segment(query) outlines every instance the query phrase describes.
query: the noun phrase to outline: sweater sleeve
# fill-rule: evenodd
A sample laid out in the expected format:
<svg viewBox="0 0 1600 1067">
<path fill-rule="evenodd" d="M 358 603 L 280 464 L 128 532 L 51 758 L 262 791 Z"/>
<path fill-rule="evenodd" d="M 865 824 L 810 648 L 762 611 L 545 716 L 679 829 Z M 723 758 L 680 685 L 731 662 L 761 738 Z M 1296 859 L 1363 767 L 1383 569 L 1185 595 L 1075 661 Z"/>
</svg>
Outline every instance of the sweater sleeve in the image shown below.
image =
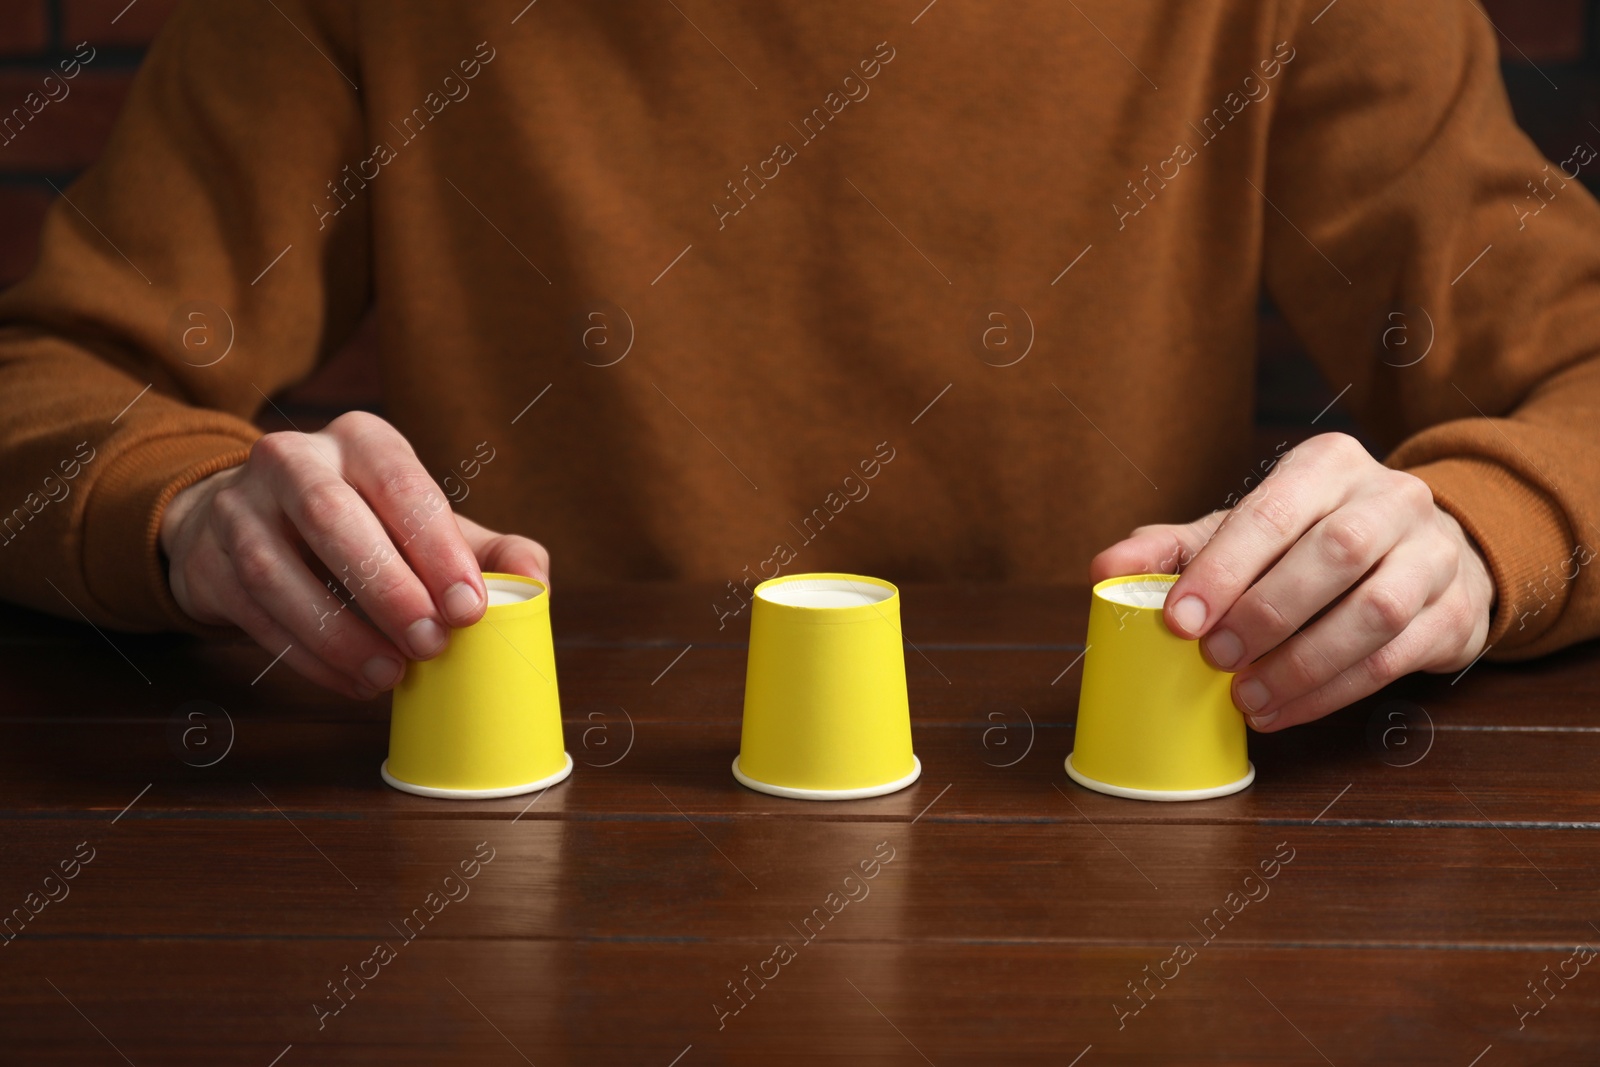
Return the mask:
<svg viewBox="0 0 1600 1067">
<path fill-rule="evenodd" d="M 1600 167 L 1594 148 L 1580 142 L 1563 161 L 1548 162 L 1514 123 L 1499 73 L 1495 29 L 1476 4 L 1459 0 L 1343 0 L 1335 5 L 1316 0 L 1286 7 L 1286 33 L 1295 48 L 1271 124 L 1264 188 L 1264 270 L 1269 290 L 1332 384 L 1388 451 L 1386 464 L 1418 475 L 1479 545 L 1497 587 L 1488 658 L 1510 660 L 1534 657 L 1600 633 L 1600 583 L 1589 563 L 1600 533 L 1600 208 L 1574 175 Z"/>
<path fill-rule="evenodd" d="M 268 395 L 303 377 L 352 330 L 368 298 L 367 227 L 362 204 L 336 214 L 319 209 L 347 161 L 359 159 L 361 125 L 349 28 L 313 0 L 279 0 L 274 4 L 222 4 L 191 0 L 177 10 L 149 54 L 103 156 L 61 195 L 46 216 L 38 262 L 22 281 L 0 296 L 0 598 L 109 627 L 134 630 L 196 628 L 171 598 L 156 540 L 162 508 L 177 491 L 210 473 L 243 461 L 258 433 L 248 421 Z"/>
</svg>

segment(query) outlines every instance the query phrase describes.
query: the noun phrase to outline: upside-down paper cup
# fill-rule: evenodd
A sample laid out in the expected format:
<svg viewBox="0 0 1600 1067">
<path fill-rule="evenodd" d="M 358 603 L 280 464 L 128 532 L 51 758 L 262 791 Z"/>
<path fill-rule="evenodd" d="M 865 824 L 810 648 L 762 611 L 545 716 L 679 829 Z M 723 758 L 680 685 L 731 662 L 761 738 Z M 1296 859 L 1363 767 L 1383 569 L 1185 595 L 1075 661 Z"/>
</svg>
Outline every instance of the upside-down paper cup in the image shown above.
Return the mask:
<svg viewBox="0 0 1600 1067">
<path fill-rule="evenodd" d="M 908 786 L 918 778 L 922 767 L 913 752 L 897 588 L 888 582 L 855 574 L 797 574 L 764 582 L 754 589 L 740 752 L 732 764 L 735 779 L 752 789 L 788 799 L 847 800 L 883 795 Z"/>
<path fill-rule="evenodd" d="M 1255 771 L 1247 756 L 1247 729 L 1230 696 L 1231 675 L 1204 661 L 1197 641 L 1180 638 L 1166 627 L 1162 611 L 1175 575 L 1142 574 L 1106 579 L 1093 587 L 1074 751 L 1066 759 L 1067 774 L 1086 788 L 1121 797 L 1162 801 L 1199 800 L 1222 796 L 1244 789 L 1253 781 Z"/>
<path fill-rule="evenodd" d="M 452 631 L 448 647 L 434 659 L 411 663 L 393 695 L 389 756 L 382 768 L 383 780 L 397 789 L 425 796 L 455 799 L 487 799 L 536 791 L 566 779 L 574 763 L 564 748 L 547 587 L 534 579 L 508 574 L 484 573 L 489 602 L 484 616 L 476 624 Z"/>
</svg>

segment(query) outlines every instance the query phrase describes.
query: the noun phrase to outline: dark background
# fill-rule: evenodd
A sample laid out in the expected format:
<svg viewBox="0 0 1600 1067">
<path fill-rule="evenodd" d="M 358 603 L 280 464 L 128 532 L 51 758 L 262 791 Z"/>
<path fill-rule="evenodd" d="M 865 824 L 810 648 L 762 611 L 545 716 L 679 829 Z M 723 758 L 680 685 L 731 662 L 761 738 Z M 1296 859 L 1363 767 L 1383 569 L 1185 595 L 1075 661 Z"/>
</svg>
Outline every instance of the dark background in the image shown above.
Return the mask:
<svg viewBox="0 0 1600 1067">
<path fill-rule="evenodd" d="M 100 152 L 146 47 L 178 0 L 0 0 L 0 112 L 8 112 L 84 40 L 100 53 L 74 82 L 71 95 L 10 144 L 0 145 L 0 287 L 23 275 L 34 258 L 40 219 L 54 195 L 48 183 L 63 187 Z M 1600 114 L 1600 0 L 1485 0 L 1484 5 L 1500 33 L 1502 66 L 1518 120 L 1551 159 L 1564 159 L 1574 144 L 1598 136 L 1586 120 Z M 1274 439 L 1305 437 L 1309 424 L 1334 397 L 1334 392 L 1304 355 L 1290 331 L 1264 301 L 1259 346 L 1257 421 L 1260 440 L 1268 452 Z M 316 425 L 349 407 L 379 408 L 376 352 L 365 333 L 312 379 L 279 398 L 279 404 L 298 426 Z M 1337 408 L 1318 422 L 1318 429 L 1355 429 Z M 265 426 L 284 429 L 268 409 Z"/>
</svg>

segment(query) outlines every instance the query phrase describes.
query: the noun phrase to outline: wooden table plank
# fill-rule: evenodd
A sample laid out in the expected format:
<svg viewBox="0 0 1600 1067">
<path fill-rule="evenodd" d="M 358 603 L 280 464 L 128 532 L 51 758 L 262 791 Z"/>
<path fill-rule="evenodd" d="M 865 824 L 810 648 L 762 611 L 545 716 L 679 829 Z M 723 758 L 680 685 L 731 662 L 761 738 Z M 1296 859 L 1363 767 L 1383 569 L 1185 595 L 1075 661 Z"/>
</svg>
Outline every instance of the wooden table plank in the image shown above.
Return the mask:
<svg viewBox="0 0 1600 1067">
<path fill-rule="evenodd" d="M 165 718 L 192 699 L 220 703 L 232 716 L 319 721 L 364 721 L 387 716 L 387 696 L 359 704 L 320 689 L 278 665 L 269 669 L 272 655 L 246 642 L 201 643 L 181 637 L 114 637 L 135 667 L 85 626 L 39 642 L 0 641 L 0 674 L 9 682 L 0 706 L 0 721 L 34 717 L 94 719 L 125 715 Z M 634 719 L 716 721 L 737 718 L 742 704 L 746 650 L 742 628 L 736 641 L 697 643 L 683 633 L 653 645 L 557 642 L 557 664 L 565 710 L 573 718 L 625 709 Z M 1417 706 L 1434 726 L 1600 729 L 1600 649 L 1583 647 L 1528 666 L 1479 663 L 1460 676 L 1412 675 L 1358 705 L 1360 715 L 1380 718 L 1388 707 Z M 919 722 L 974 722 L 993 714 L 1020 723 L 1026 717 L 1063 726 L 1075 719 L 1083 645 L 1040 648 L 928 642 L 907 650 L 907 674 L 914 719 Z"/>
<path fill-rule="evenodd" d="M 0 973 L 0 1002 L 9 1008 L 6 1049 L 29 1065 L 122 1063 L 110 1042 L 135 1064 L 266 1064 L 292 1046 L 277 1067 L 381 1063 L 389 1065 L 621 1063 L 684 1067 L 731 1063 L 1040 1064 L 1178 1064 L 1345 1065 L 1362 1063 L 1465 1067 L 1493 1046 L 1479 1063 L 1581 1063 L 1600 1041 L 1600 984 L 1585 969 L 1518 1030 L 1517 1005 L 1536 1004 L 1525 985 L 1571 956 L 1565 951 L 1201 948 L 1135 1015 L 1118 1020 L 1137 1003 L 1126 986 L 1169 960 L 1171 948 L 828 941 L 825 935 L 764 972 L 778 976 L 741 1003 L 726 985 L 762 968 L 776 947 L 761 939 L 740 944 L 460 941 L 425 937 L 396 950 L 392 962 L 364 968 L 376 976 L 326 1019 L 312 1005 L 338 1005 L 326 984 L 362 966 L 374 949 L 366 940 L 221 942 L 109 941 L 68 957 L 55 944 L 17 944 Z"/>
<path fill-rule="evenodd" d="M 20 941 L 115 930 L 117 936 L 391 937 L 431 892 L 461 897 L 439 907 L 438 925 L 451 937 L 735 940 L 792 934 L 834 892 L 839 927 L 819 913 L 832 938 L 1082 944 L 1143 943 L 1214 936 L 1230 944 L 1376 945 L 1557 947 L 1600 936 L 1592 888 L 1600 867 L 1594 832 L 1482 829 L 1196 824 L 1091 826 L 1085 823 L 833 823 L 680 817 L 668 809 L 647 818 L 395 821 L 264 815 L 236 817 L 29 820 L 10 823 L 0 901 L 17 905 L 85 841 L 94 856 L 58 903 L 49 903 L 22 929 Z"/>
<path fill-rule="evenodd" d="M 672 810 L 662 794 L 689 814 L 808 820 L 913 818 L 939 796 L 932 819 L 1128 822 L 1309 822 L 1315 818 L 1355 824 L 1503 824 L 1600 828 L 1600 732 L 1550 733 L 1441 729 L 1406 748 L 1375 743 L 1360 713 L 1250 740 L 1258 782 L 1242 793 L 1210 801 L 1173 805 L 1124 800 L 1087 791 L 1066 779 L 1062 764 L 1073 740 L 1070 727 L 1037 722 L 1031 746 L 1025 721 L 916 724 L 913 740 L 924 766 L 923 778 L 909 789 L 881 798 L 832 804 L 788 800 L 750 791 L 734 782 L 729 765 L 739 747 L 739 723 L 651 722 L 621 718 L 567 720 L 564 733 L 576 770 L 541 802 L 539 812 L 638 815 Z M 0 813 L 118 812 L 148 785 L 139 812 L 209 809 L 225 812 L 271 811 L 258 788 L 286 811 L 380 815 L 402 819 L 512 817 L 532 798 L 463 802 L 414 797 L 384 786 L 376 770 L 388 751 L 386 721 L 318 723 L 254 718 L 234 723 L 231 749 L 213 766 L 189 766 L 221 755 L 229 741 L 226 721 L 210 723 L 206 745 L 184 747 L 169 720 L 0 722 L 0 747 L 10 762 L 0 781 Z M 1558 757 L 1565 787 L 1553 787 L 1551 760 Z"/>
</svg>

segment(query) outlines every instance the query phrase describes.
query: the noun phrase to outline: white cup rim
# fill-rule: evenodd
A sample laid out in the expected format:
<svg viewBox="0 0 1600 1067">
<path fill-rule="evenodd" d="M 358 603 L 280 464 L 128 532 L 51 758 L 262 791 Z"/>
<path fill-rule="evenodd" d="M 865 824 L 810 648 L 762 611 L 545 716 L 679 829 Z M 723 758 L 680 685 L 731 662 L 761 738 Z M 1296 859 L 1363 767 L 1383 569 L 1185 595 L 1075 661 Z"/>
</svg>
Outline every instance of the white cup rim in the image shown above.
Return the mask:
<svg viewBox="0 0 1600 1067">
<path fill-rule="evenodd" d="M 1097 584 L 1093 595 L 1104 601 L 1126 607 L 1158 611 L 1163 610 L 1168 593 L 1179 577 L 1175 575 L 1136 575 L 1109 579 Z"/>
<path fill-rule="evenodd" d="M 783 607 L 807 610 L 834 611 L 877 606 L 893 598 L 898 591 L 889 583 L 847 575 L 820 574 L 816 575 L 800 575 L 761 584 L 755 591 L 755 595 L 765 602 Z"/>
</svg>

